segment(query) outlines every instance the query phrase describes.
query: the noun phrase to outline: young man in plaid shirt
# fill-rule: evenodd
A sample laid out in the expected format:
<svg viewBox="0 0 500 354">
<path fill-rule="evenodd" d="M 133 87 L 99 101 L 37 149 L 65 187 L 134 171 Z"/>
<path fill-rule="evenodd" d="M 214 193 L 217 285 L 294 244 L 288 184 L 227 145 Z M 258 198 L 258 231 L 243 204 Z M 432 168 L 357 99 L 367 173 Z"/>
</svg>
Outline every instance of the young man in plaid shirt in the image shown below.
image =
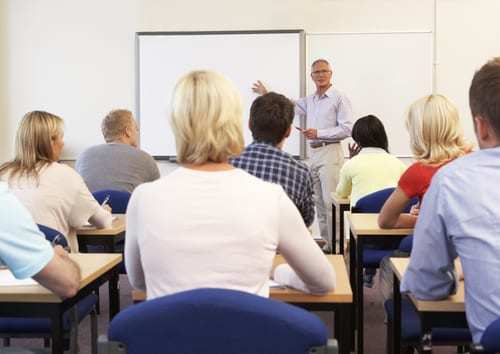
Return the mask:
<svg viewBox="0 0 500 354">
<path fill-rule="evenodd" d="M 257 98 L 253 103 L 250 110 L 250 120 L 249 125 L 254 141 L 248 145 L 240 156 L 230 161 L 235 167 L 240 168 L 257 177 L 269 182 L 280 184 L 299 210 L 307 226 L 311 225 L 314 219 L 313 185 L 311 172 L 307 166 L 282 150 L 283 144 L 291 132 L 291 126 L 294 116 L 294 104 L 284 96 L 273 92 L 269 92 Z"/>
</svg>

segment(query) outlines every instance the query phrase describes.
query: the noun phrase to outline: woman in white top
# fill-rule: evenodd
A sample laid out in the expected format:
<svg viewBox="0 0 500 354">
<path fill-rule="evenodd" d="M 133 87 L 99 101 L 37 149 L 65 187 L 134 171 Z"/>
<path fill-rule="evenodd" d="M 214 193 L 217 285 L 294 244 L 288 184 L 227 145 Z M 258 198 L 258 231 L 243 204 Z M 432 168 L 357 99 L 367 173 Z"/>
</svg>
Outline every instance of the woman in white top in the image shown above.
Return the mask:
<svg viewBox="0 0 500 354">
<path fill-rule="evenodd" d="M 63 138 L 63 119 L 48 112 L 34 111 L 26 114 L 21 121 L 16 134 L 16 153 L 14 159 L 0 166 L 0 178 L 8 183 L 10 189 L 31 213 L 36 223 L 45 225 L 54 229 L 67 236 L 71 251 L 78 252 L 78 244 L 74 230 L 89 222 L 99 228 L 107 227 L 111 225 L 112 218 L 111 213 L 100 206 L 89 191 L 80 175 L 74 170 L 68 166 L 58 163 L 64 145 Z"/>
<path fill-rule="evenodd" d="M 298 210 L 280 186 L 263 181 L 229 164 L 227 159 L 242 152 L 243 146 L 241 100 L 233 84 L 217 73 L 206 71 L 194 71 L 185 76 L 178 82 L 173 96 L 171 122 L 176 141 L 177 159 L 181 166 L 169 175 L 157 181 L 141 185 L 134 191 L 127 210 L 127 235 L 125 245 L 125 261 L 129 278 L 133 287 L 146 291 L 149 299 L 189 289 L 204 287 L 229 288 L 267 296 L 269 292 L 268 283 L 274 257 L 278 249 L 290 264 L 278 268 L 275 273 L 275 280 L 311 293 L 324 293 L 333 289 L 335 284 L 334 270 L 309 233 Z"/>
</svg>

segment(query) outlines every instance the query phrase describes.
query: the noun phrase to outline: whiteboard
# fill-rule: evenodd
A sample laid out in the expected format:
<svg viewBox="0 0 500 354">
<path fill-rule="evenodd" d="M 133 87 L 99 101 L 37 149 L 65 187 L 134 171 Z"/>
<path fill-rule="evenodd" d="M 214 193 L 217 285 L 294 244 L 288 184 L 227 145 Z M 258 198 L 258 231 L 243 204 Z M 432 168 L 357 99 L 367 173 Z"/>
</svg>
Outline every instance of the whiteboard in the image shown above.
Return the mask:
<svg viewBox="0 0 500 354">
<path fill-rule="evenodd" d="M 231 80 L 241 92 L 243 107 L 243 121 L 245 144 L 252 143 L 251 133 L 248 127 L 249 110 L 252 102 L 258 96 L 250 90 L 253 83 L 259 78 L 272 90 L 290 97 L 299 97 L 305 93 L 304 66 L 305 47 L 304 40 L 304 32 L 300 30 L 287 31 L 219 32 L 137 32 L 137 115 L 140 127 L 140 147 L 157 158 L 167 158 L 176 156 L 175 141 L 169 122 L 171 109 L 171 99 L 175 85 L 179 78 L 192 70 L 208 69 L 217 71 Z M 302 148 L 301 135 L 294 129 L 283 149 L 294 155 L 300 155 Z"/>
<path fill-rule="evenodd" d="M 433 37 L 431 32 L 403 32 L 399 33 L 343 33 L 307 34 L 307 52 L 308 64 L 312 63 L 315 59 L 322 58 L 329 60 L 333 68 L 333 85 L 348 96 L 353 106 L 354 120 L 372 113 L 382 120 L 388 135 L 390 153 L 403 157 L 412 155 L 409 145 L 409 138 L 405 125 L 405 114 L 409 105 L 417 99 L 432 92 L 433 72 L 432 68 L 433 48 Z M 307 92 L 310 93 L 315 91 L 312 81 L 308 79 Z"/>
</svg>

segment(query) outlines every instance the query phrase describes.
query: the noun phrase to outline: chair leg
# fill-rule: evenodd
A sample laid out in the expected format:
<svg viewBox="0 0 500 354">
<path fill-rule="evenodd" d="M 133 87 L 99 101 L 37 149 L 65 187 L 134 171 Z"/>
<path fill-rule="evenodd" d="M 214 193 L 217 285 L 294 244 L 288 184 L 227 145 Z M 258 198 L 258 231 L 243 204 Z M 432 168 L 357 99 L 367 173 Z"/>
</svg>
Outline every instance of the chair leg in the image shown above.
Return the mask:
<svg viewBox="0 0 500 354">
<path fill-rule="evenodd" d="M 74 354 L 78 354 L 79 350 L 78 345 L 78 315 L 77 308 L 78 307 L 74 306 L 69 310 L 70 312 L 70 353 Z"/>
<path fill-rule="evenodd" d="M 97 316 L 96 311 L 94 308 L 91 312 L 90 316 L 91 326 L 91 354 L 97 354 L 97 334 L 98 330 L 97 325 Z"/>
<path fill-rule="evenodd" d="M 10 347 L 11 344 L 10 339 L 9 337 L 5 337 L 7 338 L 3 338 L 3 346 L 6 347 Z"/>
<path fill-rule="evenodd" d="M 50 337 L 45 337 L 43 338 L 44 342 L 44 346 L 45 348 L 49 348 L 50 346 Z"/>
</svg>

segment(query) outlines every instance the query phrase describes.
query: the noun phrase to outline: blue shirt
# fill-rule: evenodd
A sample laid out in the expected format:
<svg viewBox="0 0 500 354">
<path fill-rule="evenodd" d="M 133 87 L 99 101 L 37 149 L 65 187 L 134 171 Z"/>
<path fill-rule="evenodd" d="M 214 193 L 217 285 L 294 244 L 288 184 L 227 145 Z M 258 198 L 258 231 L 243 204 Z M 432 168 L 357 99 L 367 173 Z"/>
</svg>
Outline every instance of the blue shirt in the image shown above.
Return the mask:
<svg viewBox="0 0 500 354">
<path fill-rule="evenodd" d="M 455 290 L 454 258 L 458 255 L 462 263 L 465 282 L 465 306 L 468 323 L 475 342 L 479 342 L 483 332 L 489 324 L 500 316 L 500 148 L 494 148 L 479 151 L 458 159 L 441 168 L 433 178 L 431 185 L 424 197 L 414 234 L 414 242 L 409 265 L 401 285 L 401 291 L 413 293 L 418 300 L 435 300 L 445 298 Z"/>
<path fill-rule="evenodd" d="M 276 147 L 266 143 L 254 142 L 246 147 L 242 154 L 238 157 L 230 161 L 235 167 L 243 169 L 250 174 L 263 180 L 281 185 L 289 197 L 297 207 L 301 214 L 304 221 L 307 226 L 311 225 L 314 219 L 313 185 L 311 172 L 305 164 L 297 160 L 287 153 Z"/>
<path fill-rule="evenodd" d="M 13 195 L 9 192 L 5 183 L 0 182 L 0 265 L 6 265 L 12 272 L 16 278 L 22 279 L 34 276 L 44 268 L 53 257 L 53 250 L 50 244 L 45 238 L 33 221 L 29 213 Z"/>
<path fill-rule="evenodd" d="M 317 129 L 318 138 L 315 142 L 338 142 L 351 135 L 352 125 L 352 108 L 351 103 L 345 95 L 331 86 L 324 94 L 320 96 L 316 93 L 305 97 L 295 101 L 295 113 L 299 115 L 306 115 L 307 127 Z"/>
</svg>

